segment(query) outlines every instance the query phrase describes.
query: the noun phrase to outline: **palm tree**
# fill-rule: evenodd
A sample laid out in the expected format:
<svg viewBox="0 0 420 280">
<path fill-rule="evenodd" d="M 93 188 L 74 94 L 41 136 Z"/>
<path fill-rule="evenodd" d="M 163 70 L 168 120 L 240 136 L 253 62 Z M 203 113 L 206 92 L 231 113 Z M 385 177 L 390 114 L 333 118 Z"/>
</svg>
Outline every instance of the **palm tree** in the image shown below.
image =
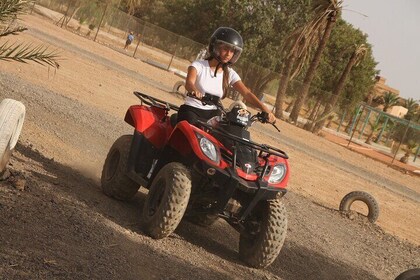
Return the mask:
<svg viewBox="0 0 420 280">
<path fill-rule="evenodd" d="M 286 62 L 282 69 L 280 77 L 279 86 L 276 97 L 275 108 L 275 116 L 278 118 L 283 118 L 283 110 L 282 108 L 287 89 L 290 81 L 299 74 L 303 67 L 309 61 L 311 47 L 316 44 L 318 37 L 316 33 L 307 32 L 307 25 L 296 29 L 286 40 L 282 51 L 286 53 Z"/>
<path fill-rule="evenodd" d="M 318 121 L 314 125 L 313 130 L 312 128 L 313 133 L 317 133 L 321 130 L 324 125 L 326 120 L 331 113 L 339 98 L 341 92 L 345 85 L 347 79 L 353 66 L 357 65 L 363 58 L 368 50 L 368 48 L 363 44 L 359 45 L 356 45 L 354 50 L 337 84 L 332 93 L 332 96 L 329 103 L 325 107 Z"/>
<path fill-rule="evenodd" d="M 383 112 L 386 112 L 389 108 L 398 104 L 399 98 L 397 95 L 391 92 L 386 92 L 383 96 L 384 105 Z"/>
<path fill-rule="evenodd" d="M 0 60 L 12 61 L 16 61 L 25 63 L 31 61 L 44 65 L 48 65 L 58 69 L 59 65 L 57 62 L 58 54 L 54 51 L 49 51 L 48 47 L 40 45 L 41 46 L 32 46 L 31 44 L 19 43 L 9 43 L 6 41 L 0 45 Z M 28 29 L 20 26 L 16 27 L 12 27 L 11 23 L 20 15 L 26 13 L 27 10 L 32 1 L 22 0 L 2 0 L 0 3 L 0 25 L 3 29 L 0 32 L 0 39 L 9 35 L 16 35 Z"/>
<path fill-rule="evenodd" d="M 369 122 L 370 127 L 371 131 L 371 132 L 365 142 L 367 144 L 371 144 L 372 137 L 373 139 L 375 134 L 381 127 L 381 124 L 378 122 L 373 123 Z"/>
<path fill-rule="evenodd" d="M 405 116 L 404 117 L 405 119 L 410 120 L 414 117 L 419 106 L 418 101 L 417 101 L 412 98 L 408 98 L 405 102 L 404 107 L 408 110 Z"/>
<path fill-rule="evenodd" d="M 323 33 L 319 40 L 318 46 L 311 63 L 309 66 L 298 96 L 297 96 L 295 104 L 289 117 L 289 121 L 296 123 L 301 109 L 307 96 L 312 81 L 315 75 L 315 72 L 320 62 L 322 53 L 325 48 L 331 33 L 332 29 L 341 10 L 342 0 L 321 0 L 316 8 L 316 18 L 310 22 L 304 32 L 319 34 L 323 29 Z"/>
</svg>

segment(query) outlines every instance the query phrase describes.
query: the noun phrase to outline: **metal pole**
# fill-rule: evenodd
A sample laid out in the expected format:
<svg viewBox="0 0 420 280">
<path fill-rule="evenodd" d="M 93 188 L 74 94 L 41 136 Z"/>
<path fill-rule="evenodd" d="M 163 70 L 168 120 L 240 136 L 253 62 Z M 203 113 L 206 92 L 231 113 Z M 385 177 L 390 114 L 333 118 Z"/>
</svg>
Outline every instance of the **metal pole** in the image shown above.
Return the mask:
<svg viewBox="0 0 420 280">
<path fill-rule="evenodd" d="M 351 124 L 350 132 L 352 132 L 354 127 L 354 125 L 359 114 L 360 110 L 363 106 L 363 104 L 361 104 L 357 109 L 355 116 L 353 119 L 352 126 Z"/>
<path fill-rule="evenodd" d="M 361 115 L 360 118 L 358 118 L 353 130 L 347 146 L 348 148 L 352 140 L 354 134 L 357 129 L 358 124 L 361 118 Z M 361 105 L 358 110 L 359 111 L 363 106 L 364 105 Z M 357 112 L 355 119 L 356 117 L 357 119 L 358 114 Z"/>
<path fill-rule="evenodd" d="M 177 49 L 177 48 L 179 41 L 180 37 L 179 36 L 175 46 L 175 50 L 172 56 L 169 64 L 167 70 L 169 71 L 171 65 L 175 56 Z"/>
<path fill-rule="evenodd" d="M 343 114 L 338 127 L 337 130 L 338 133 L 341 127 L 347 112 L 347 109 L 346 109 Z"/>
<path fill-rule="evenodd" d="M 32 7 L 30 14 L 34 13 L 33 12 L 37 1 L 34 1 Z"/>
<path fill-rule="evenodd" d="M 390 117 L 386 117 L 386 119 L 382 128 L 378 136 L 377 137 L 377 141 L 374 142 L 378 143 L 379 142 L 385 129 L 386 129 L 389 118 Z"/>
<path fill-rule="evenodd" d="M 365 119 L 364 123 L 363 123 L 361 131 L 358 137 L 359 140 L 363 134 L 364 130 L 366 126 L 369 121 L 370 115 L 372 111 L 370 108 Z"/>
<path fill-rule="evenodd" d="M 61 24 L 61 28 L 63 28 L 64 23 L 67 17 L 68 12 L 70 8 L 70 1 L 68 1 L 68 4 L 67 9 L 63 17 L 63 20 Z"/>
<path fill-rule="evenodd" d="M 417 148 L 416 152 L 414 156 L 413 162 L 415 162 L 418 155 L 420 151 L 420 143 Z"/>
<path fill-rule="evenodd" d="M 404 141 L 407 133 L 410 126 L 410 124 L 411 120 L 409 120 L 407 124 L 407 127 L 403 136 L 399 144 L 397 149 L 391 162 L 391 164 L 393 163 L 398 152 L 400 148 L 400 147 Z"/>
<path fill-rule="evenodd" d="M 141 42 L 140 35 L 139 33 L 138 36 L 138 43 L 135 50 L 133 54 L 133 56 L 134 58 L 136 54 L 140 43 Z M 143 39 L 144 37 L 146 25 L 144 22 L 142 31 L 141 36 Z"/>
<path fill-rule="evenodd" d="M 106 4 L 103 15 L 102 16 L 101 20 L 97 29 L 97 31 L 94 38 L 94 41 L 96 41 L 97 36 L 99 32 L 101 26 L 107 10 L 108 6 L 108 4 Z"/>
</svg>

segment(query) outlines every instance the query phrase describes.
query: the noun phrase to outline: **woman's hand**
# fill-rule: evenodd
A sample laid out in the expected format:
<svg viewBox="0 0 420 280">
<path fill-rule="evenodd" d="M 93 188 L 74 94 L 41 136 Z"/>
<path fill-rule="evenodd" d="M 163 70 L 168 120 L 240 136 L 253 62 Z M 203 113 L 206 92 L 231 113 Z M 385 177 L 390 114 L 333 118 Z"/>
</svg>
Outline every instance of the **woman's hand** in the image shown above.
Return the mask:
<svg viewBox="0 0 420 280">
<path fill-rule="evenodd" d="M 202 98 L 204 95 L 199 91 L 192 91 L 191 94 L 197 98 L 199 99 L 203 99 Z"/>
<path fill-rule="evenodd" d="M 268 122 L 274 124 L 275 124 L 276 120 L 276 118 L 272 112 L 268 112 Z"/>
</svg>

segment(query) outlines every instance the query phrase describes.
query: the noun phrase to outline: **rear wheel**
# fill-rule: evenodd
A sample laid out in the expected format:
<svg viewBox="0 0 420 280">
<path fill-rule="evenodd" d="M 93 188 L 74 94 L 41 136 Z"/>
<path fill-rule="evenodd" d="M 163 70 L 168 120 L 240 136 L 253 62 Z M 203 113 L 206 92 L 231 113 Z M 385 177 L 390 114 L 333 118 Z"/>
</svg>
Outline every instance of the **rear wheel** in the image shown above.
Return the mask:
<svg viewBox="0 0 420 280">
<path fill-rule="evenodd" d="M 244 223 L 245 229 L 244 231 L 240 233 L 239 250 L 240 259 L 250 266 L 256 268 L 264 268 L 271 264 L 277 257 L 283 245 L 286 236 L 287 228 L 287 215 L 285 205 L 279 200 L 273 200 L 261 202 L 247 218 Z"/>
<path fill-rule="evenodd" d="M 190 172 L 182 163 L 172 162 L 164 166 L 156 175 L 150 187 L 144 206 L 142 215 L 145 232 L 153 238 L 160 239 L 169 236 L 176 228 L 180 222 L 184 214 L 188 204 L 191 190 L 191 176 Z"/>
<path fill-rule="evenodd" d="M 126 175 L 128 158 L 132 139 L 132 135 L 123 135 L 115 141 L 107 155 L 102 172 L 101 181 L 102 189 L 105 194 L 120 200 L 129 200 L 137 193 L 140 186 Z"/>
<path fill-rule="evenodd" d="M 415 268 L 406 271 L 402 273 L 395 278 L 395 280 L 419 280 L 420 278 L 420 268 Z"/>
</svg>

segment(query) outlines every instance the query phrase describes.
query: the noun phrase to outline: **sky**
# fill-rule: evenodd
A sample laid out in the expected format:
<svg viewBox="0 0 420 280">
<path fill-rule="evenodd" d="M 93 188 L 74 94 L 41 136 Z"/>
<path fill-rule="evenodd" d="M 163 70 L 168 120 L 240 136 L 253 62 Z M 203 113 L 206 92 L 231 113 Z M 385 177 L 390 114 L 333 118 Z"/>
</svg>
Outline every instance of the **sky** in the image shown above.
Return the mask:
<svg viewBox="0 0 420 280">
<path fill-rule="evenodd" d="M 400 96 L 404 98 L 413 98 L 420 101 L 420 0 L 343 0 L 343 18 L 348 22 L 368 35 L 368 41 L 373 47 L 373 55 L 378 64 L 376 69 L 380 70 L 380 75 L 386 78 L 386 84 L 400 91 Z"/>
</svg>

